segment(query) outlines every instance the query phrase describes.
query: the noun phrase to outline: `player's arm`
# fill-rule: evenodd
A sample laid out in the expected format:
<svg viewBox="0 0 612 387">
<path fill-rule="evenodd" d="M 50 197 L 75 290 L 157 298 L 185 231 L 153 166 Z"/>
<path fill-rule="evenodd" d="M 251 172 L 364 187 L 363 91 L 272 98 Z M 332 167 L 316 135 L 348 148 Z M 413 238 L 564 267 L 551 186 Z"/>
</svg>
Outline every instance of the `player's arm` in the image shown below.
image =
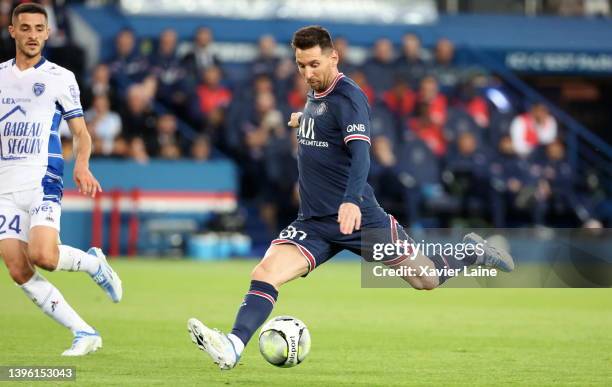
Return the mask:
<svg viewBox="0 0 612 387">
<path fill-rule="evenodd" d="M 80 192 L 91 197 L 95 197 L 96 193 L 103 190 L 99 183 L 89 169 L 89 162 L 92 145 L 91 137 L 87 129 L 85 121 L 83 117 L 76 117 L 67 121 L 73 137 L 73 147 L 75 155 L 75 164 L 73 176 L 76 184 Z"/>
<path fill-rule="evenodd" d="M 341 233 L 350 234 L 355 230 L 359 230 L 361 225 L 361 212 L 359 206 L 362 200 L 362 195 L 367 182 L 370 164 L 369 148 L 370 144 L 370 128 L 369 111 L 366 98 L 361 95 L 352 95 L 345 97 L 339 107 L 338 121 L 342 130 L 344 141 L 351 156 L 351 166 L 343 201 L 338 211 L 338 220 Z"/>
<path fill-rule="evenodd" d="M 351 156 L 351 164 L 347 186 L 343 199 L 343 202 L 340 207 L 338 213 L 338 221 L 340 224 L 340 231 L 344 234 L 350 234 L 355 230 L 359 230 L 361 225 L 361 213 L 359 205 L 361 201 L 361 197 L 367 180 L 370 166 L 369 143 L 362 141 L 350 141 L 347 143 Z"/>
</svg>

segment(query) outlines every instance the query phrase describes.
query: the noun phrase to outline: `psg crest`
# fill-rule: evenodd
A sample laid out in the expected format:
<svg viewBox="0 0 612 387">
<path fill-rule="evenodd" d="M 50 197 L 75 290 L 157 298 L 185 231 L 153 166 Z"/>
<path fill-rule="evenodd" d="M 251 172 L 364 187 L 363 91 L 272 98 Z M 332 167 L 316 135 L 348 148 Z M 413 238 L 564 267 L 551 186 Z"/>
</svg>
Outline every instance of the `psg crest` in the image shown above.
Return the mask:
<svg viewBox="0 0 612 387">
<path fill-rule="evenodd" d="M 45 90 L 45 84 L 41 83 L 35 83 L 33 86 L 33 91 L 34 93 L 37 97 L 43 94 Z"/>
</svg>

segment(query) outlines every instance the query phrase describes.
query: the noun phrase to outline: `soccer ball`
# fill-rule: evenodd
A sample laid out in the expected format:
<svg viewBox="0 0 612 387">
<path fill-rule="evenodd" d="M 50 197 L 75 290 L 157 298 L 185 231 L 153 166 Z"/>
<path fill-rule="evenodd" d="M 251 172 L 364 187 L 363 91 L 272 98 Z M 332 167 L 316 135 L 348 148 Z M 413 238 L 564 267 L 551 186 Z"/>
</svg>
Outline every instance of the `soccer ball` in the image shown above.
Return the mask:
<svg viewBox="0 0 612 387">
<path fill-rule="evenodd" d="M 286 368 L 293 367 L 301 363 L 307 356 L 310 350 L 311 344 L 311 339 L 309 331 L 305 324 L 300 320 L 290 316 L 278 316 L 268 321 L 262 328 L 259 337 L 259 346 L 262 356 L 271 364 L 280 367 Z"/>
</svg>

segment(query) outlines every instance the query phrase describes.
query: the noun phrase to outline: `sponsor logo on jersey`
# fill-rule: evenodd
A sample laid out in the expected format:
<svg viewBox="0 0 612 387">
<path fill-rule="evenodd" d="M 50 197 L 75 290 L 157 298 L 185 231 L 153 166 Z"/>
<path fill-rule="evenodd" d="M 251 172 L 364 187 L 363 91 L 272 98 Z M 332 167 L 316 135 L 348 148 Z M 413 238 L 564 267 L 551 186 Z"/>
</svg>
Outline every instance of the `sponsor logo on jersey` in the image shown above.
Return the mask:
<svg viewBox="0 0 612 387">
<path fill-rule="evenodd" d="M 40 213 L 46 213 L 46 220 L 53 221 L 52 215 L 53 213 L 53 208 L 50 204 L 46 203 L 44 203 L 36 207 L 32 208 L 30 211 L 30 215 L 32 216 L 36 215 Z"/>
<path fill-rule="evenodd" d="M 297 134 L 299 144 L 307 146 L 323 147 L 327 148 L 329 146 L 328 142 L 324 141 L 315 141 L 315 120 L 309 117 L 308 119 L 302 119 Z"/>
<path fill-rule="evenodd" d="M 327 104 L 324 102 L 323 102 L 319 104 L 315 110 L 315 114 L 316 116 L 320 116 L 327 112 Z"/>
<path fill-rule="evenodd" d="M 31 102 L 31 99 L 27 98 L 16 98 L 8 97 L 4 97 L 0 99 L 0 103 L 5 105 L 21 103 L 26 102 Z"/>
<path fill-rule="evenodd" d="M 354 123 L 356 124 L 349 124 L 346 129 L 347 133 L 358 132 L 365 132 L 366 130 L 365 124 L 358 124 Z"/>
<path fill-rule="evenodd" d="M 14 114 L 20 112 L 25 116 L 25 111 L 18 105 L 0 119 L 0 155 L 1 160 L 17 160 L 26 158 L 29 154 L 41 154 L 43 142 L 41 138 L 43 131 L 43 124 L 39 122 L 13 121 L 7 121 L 8 117 L 14 117 Z M 1 121 L 7 120 L 5 123 Z"/>
<path fill-rule="evenodd" d="M 33 88 L 32 87 L 33 92 L 37 97 L 43 94 L 46 88 L 44 83 L 34 83 Z"/>
</svg>

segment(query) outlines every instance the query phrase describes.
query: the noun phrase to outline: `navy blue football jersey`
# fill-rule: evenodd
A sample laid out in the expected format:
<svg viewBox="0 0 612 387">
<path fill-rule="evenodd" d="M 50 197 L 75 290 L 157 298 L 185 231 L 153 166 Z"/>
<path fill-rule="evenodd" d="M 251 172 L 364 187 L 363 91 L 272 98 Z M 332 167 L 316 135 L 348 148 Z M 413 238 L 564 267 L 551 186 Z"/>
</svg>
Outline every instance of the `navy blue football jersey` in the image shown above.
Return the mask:
<svg viewBox="0 0 612 387">
<path fill-rule="evenodd" d="M 365 141 L 370 143 L 370 110 L 366 96 L 356 83 L 340 72 L 330 86 L 322 93 L 309 92 L 297 134 L 298 140 L 298 157 L 300 208 L 298 219 L 331 215 L 336 214 L 343 200 L 347 185 L 351 163 L 351 155 L 347 146 L 349 141 Z M 367 182 L 358 200 L 361 209 L 378 206 L 372 187 Z"/>
</svg>

